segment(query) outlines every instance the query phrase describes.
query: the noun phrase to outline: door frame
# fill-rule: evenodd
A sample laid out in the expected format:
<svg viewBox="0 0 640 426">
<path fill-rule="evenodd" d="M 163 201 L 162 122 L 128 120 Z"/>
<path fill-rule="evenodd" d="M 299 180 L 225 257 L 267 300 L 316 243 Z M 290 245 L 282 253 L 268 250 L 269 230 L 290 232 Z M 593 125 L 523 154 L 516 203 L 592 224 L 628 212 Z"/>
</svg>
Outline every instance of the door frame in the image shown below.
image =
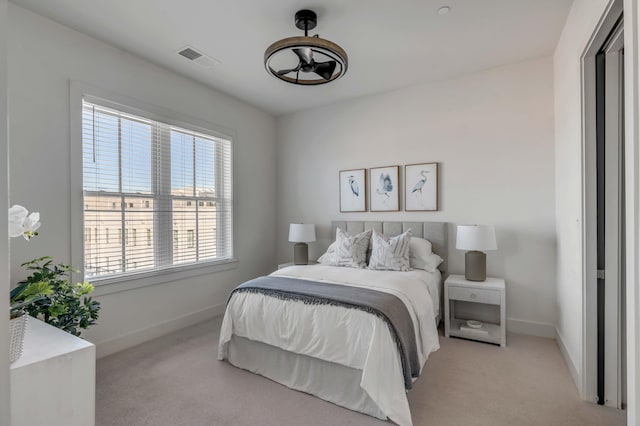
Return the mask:
<svg viewBox="0 0 640 426">
<path fill-rule="evenodd" d="M 582 101 L 582 215 L 582 305 L 582 356 L 580 362 L 580 382 L 579 391 L 582 399 L 594 402 L 598 400 L 597 354 L 598 348 L 598 335 L 597 316 L 592 314 L 597 311 L 597 182 L 596 174 L 597 166 L 597 136 L 596 121 L 597 117 L 596 88 L 596 56 L 614 28 L 623 12 L 623 0 L 611 0 L 596 27 L 581 57 Z M 628 116 L 629 111 L 625 109 L 625 115 Z M 625 44 L 628 35 L 625 31 Z M 625 95 L 628 87 L 625 83 Z"/>
<path fill-rule="evenodd" d="M 624 42 L 625 48 L 624 62 L 625 74 L 624 88 L 625 106 L 624 146 L 625 156 L 625 242 L 626 312 L 627 424 L 638 424 L 640 420 L 640 146 L 640 13 L 639 0 L 622 0 L 624 12 L 625 26 Z M 592 201 L 588 193 L 589 182 L 586 178 L 585 169 L 589 161 L 588 149 L 595 134 L 594 129 L 586 124 L 594 122 L 589 119 L 593 113 L 588 107 L 593 95 L 585 82 L 594 77 L 590 72 L 589 61 L 590 47 L 603 45 L 593 42 L 600 28 L 606 24 L 612 8 L 620 8 L 619 0 L 612 0 L 607 6 L 581 58 L 582 78 L 582 193 L 583 209 L 582 213 L 583 311 L 581 354 L 579 378 L 579 389 L 582 399 L 591 400 L 594 395 L 589 389 L 594 389 L 595 365 L 589 355 L 596 336 L 594 327 L 587 319 L 586 313 L 589 306 L 589 289 L 587 268 L 590 249 L 586 244 L 586 233 L 589 217 L 585 216 L 586 208 Z"/>
</svg>

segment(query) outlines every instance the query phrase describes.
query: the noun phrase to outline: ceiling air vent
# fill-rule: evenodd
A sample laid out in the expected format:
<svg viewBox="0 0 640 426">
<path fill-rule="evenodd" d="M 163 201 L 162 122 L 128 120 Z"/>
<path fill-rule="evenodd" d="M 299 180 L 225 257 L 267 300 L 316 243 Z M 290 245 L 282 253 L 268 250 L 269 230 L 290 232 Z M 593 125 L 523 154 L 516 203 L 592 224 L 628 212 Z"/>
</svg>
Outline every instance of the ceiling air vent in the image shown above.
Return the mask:
<svg viewBox="0 0 640 426">
<path fill-rule="evenodd" d="M 198 58 L 204 56 L 190 47 L 188 47 L 178 52 L 178 53 L 184 57 L 192 61 Z"/>
<path fill-rule="evenodd" d="M 183 57 L 203 67 L 209 68 L 214 66 L 220 64 L 220 61 L 216 59 L 199 52 L 191 47 L 187 46 L 177 52 L 177 53 Z"/>
</svg>

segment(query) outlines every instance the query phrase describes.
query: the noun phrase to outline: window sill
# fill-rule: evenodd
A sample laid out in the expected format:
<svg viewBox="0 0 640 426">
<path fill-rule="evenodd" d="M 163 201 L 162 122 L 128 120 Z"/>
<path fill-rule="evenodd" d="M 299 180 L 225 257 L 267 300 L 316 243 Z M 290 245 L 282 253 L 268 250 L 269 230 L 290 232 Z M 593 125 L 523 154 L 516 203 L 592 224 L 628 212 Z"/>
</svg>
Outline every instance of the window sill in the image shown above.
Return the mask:
<svg viewBox="0 0 640 426">
<path fill-rule="evenodd" d="M 101 296 L 140 288 L 154 285 L 177 281 L 193 277 L 205 275 L 228 270 L 236 269 L 238 265 L 238 259 L 230 259 L 232 260 L 221 261 L 202 264 L 188 265 L 127 275 L 109 278 L 99 278 L 92 280 L 88 280 L 95 286 L 95 290 L 91 296 Z"/>
</svg>

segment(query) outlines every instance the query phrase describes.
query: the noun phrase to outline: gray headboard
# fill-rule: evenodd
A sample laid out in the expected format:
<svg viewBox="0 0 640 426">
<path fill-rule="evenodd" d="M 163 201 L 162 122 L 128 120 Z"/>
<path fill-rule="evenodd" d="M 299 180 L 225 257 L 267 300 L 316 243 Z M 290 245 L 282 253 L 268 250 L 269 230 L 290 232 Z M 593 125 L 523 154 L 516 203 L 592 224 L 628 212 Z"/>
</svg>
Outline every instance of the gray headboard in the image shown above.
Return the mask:
<svg viewBox="0 0 640 426">
<path fill-rule="evenodd" d="M 369 229 L 373 229 L 380 233 L 390 236 L 395 236 L 412 229 L 412 236 L 423 238 L 429 240 L 432 244 L 434 253 L 438 254 L 444 260 L 439 268 L 443 273 L 447 272 L 448 266 L 448 238 L 447 231 L 448 227 L 446 222 L 403 222 L 381 221 L 332 221 L 332 237 L 335 237 L 336 228 L 339 227 L 351 234 L 359 233 Z"/>
</svg>

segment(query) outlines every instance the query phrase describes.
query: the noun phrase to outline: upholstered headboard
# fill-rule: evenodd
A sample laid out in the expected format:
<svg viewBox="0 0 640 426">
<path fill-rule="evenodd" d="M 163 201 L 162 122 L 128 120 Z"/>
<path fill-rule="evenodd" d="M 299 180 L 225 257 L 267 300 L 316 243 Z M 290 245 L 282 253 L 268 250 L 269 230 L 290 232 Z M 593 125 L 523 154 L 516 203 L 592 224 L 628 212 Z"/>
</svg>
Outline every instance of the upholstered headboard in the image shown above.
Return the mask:
<svg viewBox="0 0 640 426">
<path fill-rule="evenodd" d="M 447 223 L 443 222 L 403 222 L 381 221 L 332 221 L 332 237 L 335 237 L 336 229 L 339 227 L 352 235 L 370 229 L 374 229 L 378 232 L 388 236 L 395 236 L 412 229 L 412 236 L 423 238 L 429 240 L 432 244 L 434 253 L 438 254 L 444 260 L 439 268 L 443 273 L 447 272 L 448 266 L 448 246 Z"/>
</svg>

